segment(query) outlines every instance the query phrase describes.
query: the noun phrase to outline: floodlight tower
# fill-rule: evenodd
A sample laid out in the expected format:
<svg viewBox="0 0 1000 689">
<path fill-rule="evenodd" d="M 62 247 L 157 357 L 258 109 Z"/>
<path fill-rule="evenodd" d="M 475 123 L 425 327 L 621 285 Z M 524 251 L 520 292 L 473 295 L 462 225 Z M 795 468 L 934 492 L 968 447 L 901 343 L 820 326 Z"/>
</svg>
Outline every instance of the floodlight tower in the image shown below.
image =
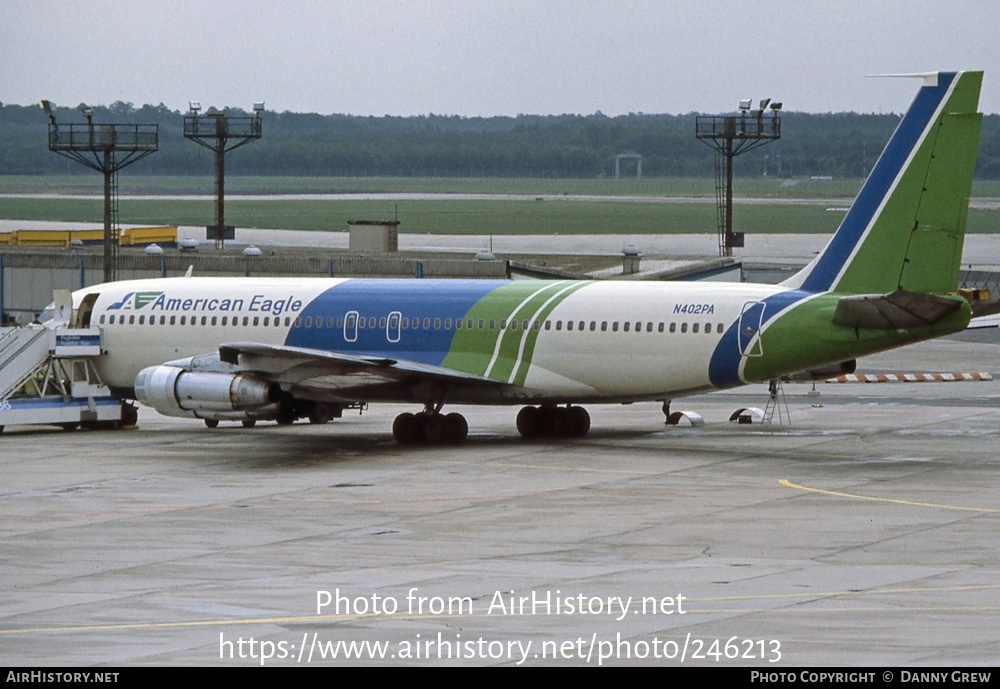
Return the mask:
<svg viewBox="0 0 1000 689">
<path fill-rule="evenodd" d="M 780 118 L 778 114 L 783 104 L 766 99 L 760 101 L 757 109 L 751 110 L 752 100 L 748 98 L 739 101 L 739 114 L 734 116 L 697 116 L 696 121 L 696 137 L 716 149 L 715 158 L 717 209 L 720 256 L 732 256 L 733 247 L 744 247 L 744 234 L 732 232 L 732 194 L 733 160 L 737 155 L 748 152 L 780 137 Z M 764 117 L 769 105 L 771 112 L 771 117 Z"/>
<path fill-rule="evenodd" d="M 203 115 L 199 115 L 201 104 L 197 101 L 189 101 L 190 114 L 184 117 L 184 136 L 215 152 L 215 186 L 216 202 L 215 225 L 206 227 L 206 239 L 215 239 L 215 247 L 219 249 L 224 248 L 225 239 L 235 239 L 235 227 L 225 225 L 224 208 L 225 153 L 261 137 L 261 114 L 264 109 L 264 101 L 254 102 L 253 108 L 255 115 L 251 117 L 227 117 L 223 112 L 210 107 Z"/>
<path fill-rule="evenodd" d="M 103 259 L 104 281 L 111 282 L 117 279 L 118 234 L 118 211 L 117 172 L 128 165 L 158 151 L 158 125 L 98 124 L 93 123 L 94 109 L 83 103 L 79 108 L 87 120 L 87 125 L 58 125 L 55 116 L 55 105 L 44 99 L 41 106 L 50 121 L 48 127 L 48 144 L 49 150 L 81 163 L 104 174 L 104 255 Z"/>
</svg>

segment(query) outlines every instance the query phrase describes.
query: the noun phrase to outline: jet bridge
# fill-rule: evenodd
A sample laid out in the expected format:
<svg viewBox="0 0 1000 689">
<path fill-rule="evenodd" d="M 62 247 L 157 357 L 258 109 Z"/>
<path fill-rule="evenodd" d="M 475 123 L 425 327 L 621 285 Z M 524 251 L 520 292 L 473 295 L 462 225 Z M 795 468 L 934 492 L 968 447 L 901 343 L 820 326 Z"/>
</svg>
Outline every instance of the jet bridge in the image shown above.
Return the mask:
<svg viewBox="0 0 1000 689">
<path fill-rule="evenodd" d="M 52 424 L 70 430 L 82 426 L 90 428 L 115 428 L 136 423 L 136 408 L 112 395 L 95 370 L 93 361 L 101 355 L 101 330 L 95 327 L 73 328 L 66 320 L 24 327 L 0 329 L 0 431 L 8 425 Z"/>
</svg>

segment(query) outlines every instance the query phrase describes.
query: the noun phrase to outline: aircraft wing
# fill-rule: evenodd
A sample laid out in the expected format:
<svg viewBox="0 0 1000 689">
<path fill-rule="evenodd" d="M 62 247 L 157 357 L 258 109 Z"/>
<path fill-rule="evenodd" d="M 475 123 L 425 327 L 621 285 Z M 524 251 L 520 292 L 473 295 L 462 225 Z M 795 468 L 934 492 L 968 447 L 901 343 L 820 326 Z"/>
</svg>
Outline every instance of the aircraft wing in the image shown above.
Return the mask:
<svg viewBox="0 0 1000 689">
<path fill-rule="evenodd" d="M 252 374 L 281 384 L 336 392 L 338 396 L 352 397 L 367 390 L 388 385 L 412 388 L 416 397 L 420 396 L 419 390 L 431 388 L 441 389 L 451 386 L 459 386 L 465 389 L 474 388 L 498 392 L 509 385 L 505 382 L 419 362 L 374 356 L 352 354 L 282 345 L 272 345 L 257 343 L 227 343 L 220 346 L 218 355 L 209 355 L 193 358 L 186 367 L 192 370 L 226 370 Z"/>
</svg>

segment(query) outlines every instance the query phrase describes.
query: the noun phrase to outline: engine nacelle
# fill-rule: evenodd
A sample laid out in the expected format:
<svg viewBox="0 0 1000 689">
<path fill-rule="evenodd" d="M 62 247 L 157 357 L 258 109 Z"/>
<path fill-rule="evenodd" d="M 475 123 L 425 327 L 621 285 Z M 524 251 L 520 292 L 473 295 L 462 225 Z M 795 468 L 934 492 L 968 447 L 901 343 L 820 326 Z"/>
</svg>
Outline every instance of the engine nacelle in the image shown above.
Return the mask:
<svg viewBox="0 0 1000 689">
<path fill-rule="evenodd" d="M 277 384 L 238 374 L 190 371 L 170 366 L 156 366 L 143 369 L 136 377 L 134 388 L 137 400 L 163 414 L 171 416 L 191 417 L 201 413 L 250 411 L 275 403 L 282 392 Z"/>
</svg>

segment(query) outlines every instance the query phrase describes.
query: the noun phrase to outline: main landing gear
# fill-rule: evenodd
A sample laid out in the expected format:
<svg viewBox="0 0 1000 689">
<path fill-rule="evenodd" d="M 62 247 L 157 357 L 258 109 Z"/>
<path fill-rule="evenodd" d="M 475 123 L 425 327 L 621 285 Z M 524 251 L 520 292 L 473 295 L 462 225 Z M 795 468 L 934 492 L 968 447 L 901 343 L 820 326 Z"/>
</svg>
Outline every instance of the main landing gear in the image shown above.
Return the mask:
<svg viewBox="0 0 1000 689">
<path fill-rule="evenodd" d="M 573 406 L 560 407 L 544 405 L 539 407 L 523 407 L 517 415 L 516 423 L 518 431 L 526 439 L 544 438 L 580 438 L 585 436 L 590 428 L 590 415 L 583 407 Z"/>
<path fill-rule="evenodd" d="M 419 443 L 427 443 L 435 445 L 457 445 L 463 442 L 468 434 L 468 425 L 465 417 L 457 413 L 443 414 L 433 409 L 426 409 L 416 414 L 410 413 L 399 414 L 394 421 L 392 431 L 394 439 L 401 445 L 407 445 Z"/>
</svg>

